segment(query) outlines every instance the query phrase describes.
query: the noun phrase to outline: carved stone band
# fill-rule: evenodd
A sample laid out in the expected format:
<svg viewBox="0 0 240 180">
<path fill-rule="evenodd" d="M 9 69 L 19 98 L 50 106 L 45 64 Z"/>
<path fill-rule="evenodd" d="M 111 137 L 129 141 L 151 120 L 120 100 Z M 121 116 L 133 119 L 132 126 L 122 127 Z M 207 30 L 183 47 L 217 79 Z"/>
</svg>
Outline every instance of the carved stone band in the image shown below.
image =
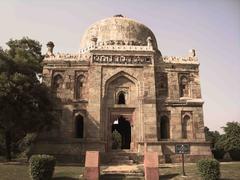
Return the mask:
<svg viewBox="0 0 240 180">
<path fill-rule="evenodd" d="M 152 64 L 152 60 L 151 56 L 131 56 L 113 55 L 93 55 L 92 63 L 96 63 L 105 64 L 103 63 L 112 64 Z"/>
</svg>

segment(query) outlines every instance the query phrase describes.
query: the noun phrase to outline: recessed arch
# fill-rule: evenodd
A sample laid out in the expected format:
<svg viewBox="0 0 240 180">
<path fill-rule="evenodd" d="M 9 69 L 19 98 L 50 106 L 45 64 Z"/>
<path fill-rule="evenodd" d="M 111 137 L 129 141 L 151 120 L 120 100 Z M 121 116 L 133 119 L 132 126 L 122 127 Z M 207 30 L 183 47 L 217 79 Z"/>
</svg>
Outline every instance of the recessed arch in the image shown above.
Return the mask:
<svg viewBox="0 0 240 180">
<path fill-rule="evenodd" d="M 63 84 L 63 76 L 60 74 L 55 74 L 53 77 L 53 83 L 52 84 L 53 90 L 57 91 L 58 90 L 62 88 Z"/>
<path fill-rule="evenodd" d="M 185 114 L 182 118 L 182 137 L 183 139 L 187 139 L 191 138 L 191 135 L 190 134 L 192 126 L 191 125 L 191 116 L 189 114 Z"/>
<path fill-rule="evenodd" d="M 165 115 L 161 116 L 160 119 L 159 125 L 160 125 L 159 131 L 161 132 L 158 132 L 159 136 L 158 134 L 158 139 L 169 139 L 170 137 L 170 126 L 169 117 Z"/>
<path fill-rule="evenodd" d="M 188 81 L 188 77 L 184 75 L 182 75 L 179 80 L 181 81 L 179 83 L 180 97 L 188 97 L 189 93 L 188 90 L 189 92 Z"/>
<path fill-rule="evenodd" d="M 105 93 L 106 93 L 109 86 L 109 84 L 115 80 L 120 77 L 124 77 L 128 79 L 129 80 L 138 87 L 140 87 L 139 81 L 134 77 L 133 76 L 129 74 L 124 71 L 121 71 L 117 73 L 112 76 L 106 81 L 105 86 Z"/>
<path fill-rule="evenodd" d="M 76 79 L 75 97 L 76 99 L 80 99 L 83 98 L 83 89 L 85 77 L 84 75 L 79 75 Z"/>
</svg>

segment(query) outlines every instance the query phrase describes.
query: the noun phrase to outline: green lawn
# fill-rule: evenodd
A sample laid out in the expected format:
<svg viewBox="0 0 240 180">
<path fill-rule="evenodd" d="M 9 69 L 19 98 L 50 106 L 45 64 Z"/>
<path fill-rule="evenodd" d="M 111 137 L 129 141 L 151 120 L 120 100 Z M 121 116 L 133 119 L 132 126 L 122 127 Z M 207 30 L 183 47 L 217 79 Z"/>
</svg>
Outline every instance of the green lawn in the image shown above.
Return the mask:
<svg viewBox="0 0 240 180">
<path fill-rule="evenodd" d="M 198 173 L 197 169 L 196 164 L 186 164 L 185 168 L 185 172 L 187 176 L 183 178 L 182 175 L 182 169 L 181 165 L 179 165 L 171 167 L 167 165 L 160 165 L 160 178 L 163 179 L 192 179 L 196 180 L 201 179 L 199 174 Z M 221 163 L 220 167 L 221 175 L 221 179 L 231 179 L 240 180 L 240 162 L 235 162 L 231 163 Z"/>
<path fill-rule="evenodd" d="M 160 165 L 159 172 L 160 170 L 160 179 L 192 179 L 196 180 L 201 179 L 197 173 L 197 169 L 195 164 L 186 164 L 185 170 L 187 175 L 187 177 L 181 177 L 181 167 L 182 166 L 178 165 L 164 164 L 166 165 Z M 25 164 L 0 163 L 0 179 L 3 180 L 30 180 L 30 178 L 28 172 L 28 166 Z M 54 180 L 74 180 L 79 179 L 79 177 L 83 172 L 83 167 L 75 166 L 56 166 L 54 174 Z M 234 163 L 222 163 L 221 166 L 221 178 L 224 179 L 240 179 L 240 162 L 236 162 Z"/>
</svg>

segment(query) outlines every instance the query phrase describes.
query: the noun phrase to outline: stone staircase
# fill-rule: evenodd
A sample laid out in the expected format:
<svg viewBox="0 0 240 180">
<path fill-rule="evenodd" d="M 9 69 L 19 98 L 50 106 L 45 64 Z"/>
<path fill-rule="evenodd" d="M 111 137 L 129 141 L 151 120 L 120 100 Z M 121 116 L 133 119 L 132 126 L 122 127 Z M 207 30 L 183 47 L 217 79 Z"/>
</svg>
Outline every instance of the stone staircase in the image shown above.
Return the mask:
<svg viewBox="0 0 240 180">
<path fill-rule="evenodd" d="M 112 165 L 130 165 L 134 164 L 134 162 L 130 157 L 130 153 L 132 153 L 128 150 L 117 150 L 113 151 L 109 153 L 108 152 L 108 157 L 107 157 L 109 160 L 107 164 Z"/>
<path fill-rule="evenodd" d="M 108 180 L 120 180 L 124 179 L 139 180 L 144 180 L 143 164 L 140 165 L 135 163 L 132 158 L 137 153 L 134 153 L 129 150 L 111 150 L 113 151 L 107 153 L 106 160 L 107 158 L 107 163 L 106 163 L 101 166 L 101 178 L 99 179 Z"/>
<path fill-rule="evenodd" d="M 132 165 L 115 165 L 105 166 L 101 167 L 101 177 L 100 179 L 108 180 L 109 179 L 113 180 L 114 179 L 118 180 L 127 179 L 143 180 L 144 178 L 143 167 L 140 167 L 143 165 L 138 165 L 134 164 Z"/>
</svg>

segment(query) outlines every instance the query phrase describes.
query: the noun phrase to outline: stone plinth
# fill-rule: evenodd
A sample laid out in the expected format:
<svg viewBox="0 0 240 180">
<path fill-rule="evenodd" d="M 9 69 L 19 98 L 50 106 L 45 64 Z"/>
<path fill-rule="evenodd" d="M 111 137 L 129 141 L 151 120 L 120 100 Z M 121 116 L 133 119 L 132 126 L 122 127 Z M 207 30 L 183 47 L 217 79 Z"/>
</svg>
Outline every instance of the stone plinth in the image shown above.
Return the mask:
<svg viewBox="0 0 240 180">
<path fill-rule="evenodd" d="M 158 153 L 156 152 L 145 152 L 144 155 L 144 166 L 145 176 L 145 180 L 159 180 L 159 176 L 158 163 Z"/>
<path fill-rule="evenodd" d="M 100 173 L 99 162 L 99 152 L 97 151 L 87 151 L 86 154 L 85 164 L 84 175 L 84 179 L 87 180 L 98 180 L 99 178 Z"/>
</svg>

